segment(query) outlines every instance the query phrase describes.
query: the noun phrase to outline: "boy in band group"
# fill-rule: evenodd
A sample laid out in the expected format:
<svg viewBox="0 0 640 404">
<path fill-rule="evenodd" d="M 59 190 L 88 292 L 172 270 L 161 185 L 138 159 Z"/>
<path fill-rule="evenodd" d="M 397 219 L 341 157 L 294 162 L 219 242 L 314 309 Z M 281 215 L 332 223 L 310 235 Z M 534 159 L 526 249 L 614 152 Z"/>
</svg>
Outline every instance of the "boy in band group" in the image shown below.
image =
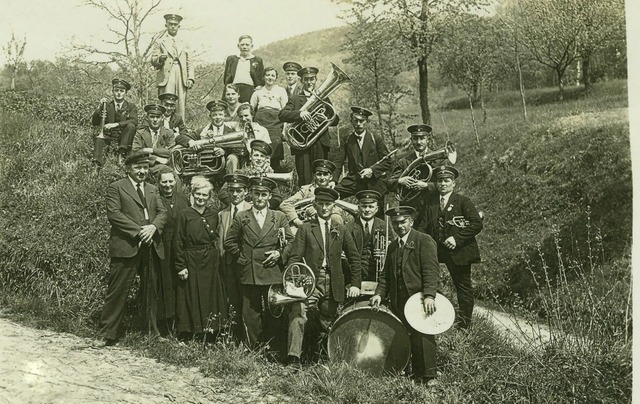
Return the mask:
<svg viewBox="0 0 640 404">
<path fill-rule="evenodd" d="M 234 129 L 224 124 L 224 112 L 226 108 L 226 104 L 222 101 L 214 100 L 207 103 L 206 108 L 209 112 L 211 123 L 207 125 L 199 131 L 195 131 L 185 134 L 181 134 L 175 139 L 177 144 L 187 148 L 191 148 L 196 151 L 202 149 L 202 145 L 197 142 L 201 140 L 208 140 L 212 139 L 216 136 L 220 136 L 223 134 L 231 133 L 235 131 Z M 214 149 L 214 157 L 223 157 L 225 153 L 224 149 L 216 146 Z"/>
<path fill-rule="evenodd" d="M 119 162 L 122 163 L 129 152 L 138 123 L 137 108 L 134 103 L 129 102 L 124 98 L 132 86 L 126 81 L 115 77 L 112 81 L 112 88 L 113 100 L 110 101 L 106 98 L 101 98 L 99 107 L 93 113 L 91 122 L 93 126 L 99 126 L 102 122 L 104 110 L 106 105 L 106 116 L 104 120 L 103 132 L 104 138 L 96 137 L 94 141 L 94 147 L 93 162 L 98 166 L 104 165 L 105 160 L 104 153 L 104 149 L 113 141 L 118 143 L 118 152 Z"/>
<path fill-rule="evenodd" d="M 382 197 L 379 192 L 372 190 L 362 190 L 355 194 L 358 201 L 358 217 L 347 225 L 347 229 L 351 235 L 356 245 L 357 250 L 361 252 L 362 260 L 362 281 L 376 281 L 376 261 L 374 253 L 376 237 L 386 237 L 386 222 L 375 216 L 378 212 L 378 202 Z M 386 239 L 382 251 L 386 250 Z"/>
<path fill-rule="evenodd" d="M 297 72 L 302 69 L 302 66 L 296 62 L 291 61 L 283 64 L 283 69 L 285 73 L 285 77 L 286 85 L 285 89 L 287 92 L 288 98 L 295 94 L 298 94 L 301 88 L 299 78 Z"/>
<path fill-rule="evenodd" d="M 483 229 L 483 222 L 476 208 L 470 199 L 454 191 L 456 179 L 459 175 L 458 169 L 448 166 L 438 166 L 433 171 L 433 175 L 436 179 L 437 194 L 430 198 L 425 205 L 422 223 L 416 229 L 432 236 L 436 240 L 438 247 L 438 260 L 446 265 L 456 289 L 459 311 L 456 320 L 458 326 L 464 329 L 470 327 L 474 303 L 471 275 L 471 264 L 480 262 L 480 254 L 475 237 Z"/>
<path fill-rule="evenodd" d="M 282 122 L 295 123 L 310 122 L 314 119 L 309 111 L 300 111 L 301 107 L 305 104 L 307 100 L 314 92 L 317 79 L 318 68 L 312 67 L 307 67 L 298 71 L 297 75 L 301 78 L 302 90 L 297 94 L 293 94 L 290 96 L 286 106 L 281 110 L 278 116 Z M 304 150 L 298 150 L 292 147 L 291 154 L 295 156 L 295 164 L 298 177 L 298 185 L 302 186 L 311 183 L 313 179 L 313 169 L 312 165 L 313 161 L 320 159 L 327 159 L 330 148 L 330 140 L 328 130 L 325 130 L 311 146 Z M 337 126 L 340 118 L 336 115 L 330 126 Z M 323 101 L 332 104 L 327 96 Z"/>
<path fill-rule="evenodd" d="M 176 113 L 176 105 L 178 98 L 178 96 L 172 93 L 164 93 L 157 96 L 165 110 L 165 113 L 163 117 L 163 125 L 166 129 L 170 129 L 174 134 L 175 137 L 181 134 L 188 135 L 188 129 L 184 121 L 183 117 Z"/>
<path fill-rule="evenodd" d="M 167 164 L 170 154 L 170 150 L 175 144 L 175 139 L 172 131 L 162 126 L 163 118 L 166 111 L 162 105 L 154 104 L 149 104 L 144 107 L 146 114 L 148 125 L 139 129 L 136 133 L 132 146 L 134 152 L 140 150 L 150 155 L 149 165 L 153 167 L 150 174 L 155 175 L 160 164 Z"/>
<path fill-rule="evenodd" d="M 190 53 L 185 43 L 177 35 L 183 17 L 176 14 L 168 14 L 164 16 L 166 30 L 158 39 L 153 42 L 153 47 L 151 53 L 151 64 L 157 70 L 156 79 L 156 83 L 158 90 L 158 95 L 165 93 L 171 93 L 177 95 L 178 99 L 177 108 L 177 114 L 184 119 L 186 111 L 186 98 L 187 90 L 191 88 L 195 81 L 195 69 L 193 62 L 190 58 Z"/>
<path fill-rule="evenodd" d="M 247 35 L 243 35 L 239 37 L 237 46 L 240 54 L 228 56 L 225 63 L 225 68 L 223 78 L 224 85 L 231 84 L 235 84 L 238 89 L 240 102 L 249 102 L 255 88 L 260 87 L 264 85 L 264 79 L 263 75 L 264 65 L 261 58 L 252 54 L 253 44 L 253 40 L 251 36 Z"/>
<path fill-rule="evenodd" d="M 334 173 L 335 188 L 343 199 L 353 195 L 361 190 L 375 190 L 383 196 L 386 192 L 385 174 L 391 169 L 392 159 L 383 159 L 389 152 L 382 136 L 369 130 L 367 126 L 369 117 L 374 113 L 362 107 L 352 106 L 350 118 L 354 131 L 341 139 L 339 152 L 334 162 L 336 166 Z M 337 183 L 342 171 L 345 160 L 348 170 L 347 174 L 340 183 Z M 384 202 L 381 196 L 379 203 L 381 216 Z"/>
<path fill-rule="evenodd" d="M 415 380 L 430 385 L 437 375 L 436 366 L 436 345 L 435 336 L 422 334 L 412 329 L 404 316 L 404 307 L 409 297 L 418 292 L 423 292 L 423 306 L 425 314 L 430 315 L 436 311 L 435 299 L 437 287 L 439 286 L 439 266 L 437 258 L 437 247 L 435 241 L 428 235 L 418 232 L 412 228 L 415 209 L 407 206 L 401 206 L 389 209 L 385 213 L 390 219 L 392 227 L 397 236 L 396 240 L 389 245 L 384 266 L 384 275 L 380 278 L 374 295 L 370 300 L 371 305 L 378 306 L 385 298 L 389 298 L 391 311 L 400 319 L 410 334 L 412 375 Z"/>
<path fill-rule="evenodd" d="M 344 225 L 337 225 L 330 222 L 335 202 L 340 197 L 334 189 L 323 187 L 319 187 L 314 190 L 315 196 L 314 206 L 317 212 L 317 219 L 303 225 L 296 234 L 286 265 L 305 262 L 313 271 L 316 278 L 316 286 L 312 294 L 306 301 L 293 303 L 289 314 L 288 359 L 289 364 L 299 364 L 302 351 L 302 346 L 308 315 L 311 311 L 318 313 L 319 320 L 324 331 L 328 331 L 330 324 L 337 314 L 338 305 L 345 301 L 345 297 L 358 297 L 360 293 L 361 279 L 360 254 L 350 234 Z M 342 266 L 341 256 L 344 251 L 350 268 L 350 288 L 345 292 L 346 284 Z"/>
<path fill-rule="evenodd" d="M 252 204 L 252 209 L 238 212 L 233 220 L 223 245 L 232 262 L 237 264 L 236 270 L 240 277 L 242 300 L 242 316 L 245 326 L 250 347 L 255 348 L 260 343 L 266 343 L 276 336 L 279 328 L 277 322 L 268 309 L 268 290 L 271 285 L 282 284 L 283 264 L 281 257 L 284 247 L 277 236 L 284 231 L 286 243 L 290 243 L 293 237 L 289 228 L 286 218 L 282 212 L 269 209 L 269 201 L 276 186 L 275 181 L 262 177 L 250 178 L 250 193 Z"/>
<path fill-rule="evenodd" d="M 313 183 L 307 185 L 303 185 L 297 192 L 282 202 L 279 208 L 286 216 L 292 227 L 292 231 L 295 235 L 298 229 L 302 227 L 304 223 L 299 217 L 296 209 L 295 204 L 301 200 L 311 198 L 315 196 L 315 189 L 322 187 L 329 187 L 335 166 L 331 161 L 319 159 L 313 162 L 314 174 L 314 179 Z M 343 224 L 344 221 L 341 214 L 342 210 L 335 205 L 331 218 L 333 224 Z M 316 214 L 315 206 L 311 205 L 305 209 L 305 215 L 309 218 L 315 218 Z"/>
<path fill-rule="evenodd" d="M 159 336 L 159 331 L 156 323 L 157 301 L 157 282 L 156 275 L 159 271 L 160 260 L 164 259 L 164 248 L 160 233 L 163 229 L 167 218 L 167 213 L 157 188 L 146 182 L 149 169 L 149 155 L 139 150 L 125 160 L 126 177 L 110 184 L 106 192 L 106 203 L 107 217 L 111 225 L 109 250 L 110 260 L 110 272 L 108 286 L 100 321 L 100 334 L 105 340 L 105 345 L 110 346 L 116 343 L 119 327 L 123 317 L 127 297 L 134 282 L 137 273 L 140 277 L 140 289 L 145 329 L 153 336 Z"/>
<path fill-rule="evenodd" d="M 222 279 L 224 284 L 229 305 L 229 314 L 233 321 L 232 334 L 237 341 L 244 341 L 246 335 L 242 318 L 242 298 L 239 272 L 231 254 L 227 254 L 224 245 L 225 240 L 232 223 L 239 212 L 245 211 L 251 209 L 252 205 L 245 200 L 248 195 L 249 177 L 238 173 L 234 174 L 228 174 L 223 177 L 226 184 L 230 202 L 228 206 L 219 212 L 218 229 L 217 228 L 218 239 L 218 243 L 217 247 L 220 253 Z"/>
</svg>

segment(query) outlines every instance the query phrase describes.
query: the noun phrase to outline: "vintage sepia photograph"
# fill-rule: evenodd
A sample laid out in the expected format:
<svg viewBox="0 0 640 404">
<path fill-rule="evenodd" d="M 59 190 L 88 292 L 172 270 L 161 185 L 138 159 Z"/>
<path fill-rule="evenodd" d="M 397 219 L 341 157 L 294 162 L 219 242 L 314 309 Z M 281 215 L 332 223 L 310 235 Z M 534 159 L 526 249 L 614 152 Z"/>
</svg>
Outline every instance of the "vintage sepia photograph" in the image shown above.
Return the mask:
<svg viewBox="0 0 640 404">
<path fill-rule="evenodd" d="M 633 166 L 637 177 L 640 86 L 633 68 L 640 65 L 639 28 L 633 26 L 640 4 L 621 0 L 2 0 L 0 43 L 0 403 L 633 403 L 633 259 Z"/>
</svg>

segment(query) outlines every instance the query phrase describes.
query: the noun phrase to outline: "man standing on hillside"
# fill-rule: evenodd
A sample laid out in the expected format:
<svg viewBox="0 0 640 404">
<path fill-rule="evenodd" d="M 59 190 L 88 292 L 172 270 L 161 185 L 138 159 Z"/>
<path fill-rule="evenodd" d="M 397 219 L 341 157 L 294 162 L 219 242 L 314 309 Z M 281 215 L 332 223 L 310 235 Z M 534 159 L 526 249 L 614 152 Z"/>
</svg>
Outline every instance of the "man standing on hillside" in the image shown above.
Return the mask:
<svg viewBox="0 0 640 404">
<path fill-rule="evenodd" d="M 302 67 L 301 65 L 295 62 L 291 61 L 283 64 L 283 69 L 285 73 L 285 79 L 287 84 L 286 89 L 288 97 L 299 93 L 301 87 L 297 73 Z"/>
<path fill-rule="evenodd" d="M 186 45 L 177 35 L 180 24 L 183 17 L 175 14 L 168 14 L 164 16 L 166 21 L 165 26 L 167 30 L 153 43 L 153 47 L 151 55 L 151 63 L 157 70 L 156 82 L 158 89 L 158 94 L 170 93 L 178 95 L 177 112 L 184 120 L 186 111 L 186 96 L 187 90 L 191 88 L 195 82 L 194 75 L 195 70 Z"/>
<path fill-rule="evenodd" d="M 471 264 L 480 262 L 480 255 L 475 236 L 483 229 L 483 223 L 481 217 L 470 199 L 455 192 L 456 179 L 459 175 L 458 169 L 448 166 L 438 166 L 433 171 L 433 175 L 436 179 L 438 194 L 434 195 L 427 201 L 423 213 L 423 221 L 416 229 L 432 236 L 437 243 L 438 251 L 438 260 L 446 265 L 456 289 L 459 309 L 459 313 L 456 317 L 456 322 L 460 327 L 465 329 L 470 326 L 474 303 L 471 275 Z"/>
<path fill-rule="evenodd" d="M 160 260 L 164 259 L 164 248 L 160 233 L 163 229 L 167 218 L 167 213 L 157 188 L 146 182 L 149 169 L 149 154 L 141 150 L 130 155 L 125 162 L 127 176 L 110 184 L 107 189 L 106 196 L 107 217 L 111 225 L 109 252 L 110 256 L 110 271 L 108 288 L 100 321 L 100 335 L 105 339 L 105 346 L 115 345 L 127 298 L 137 273 L 141 278 L 140 289 L 145 329 L 153 336 L 160 336 L 156 321 L 157 301 L 157 284 L 156 275 L 159 270 Z"/>
<path fill-rule="evenodd" d="M 252 36 L 247 35 L 243 35 L 239 37 L 238 44 L 239 54 L 227 56 L 223 78 L 224 78 L 224 85 L 235 84 L 238 89 L 239 95 L 239 102 L 249 102 L 255 88 L 264 86 L 264 65 L 261 58 L 252 54 L 253 44 Z"/>
<path fill-rule="evenodd" d="M 298 71 L 297 75 L 301 78 L 302 88 L 298 94 L 294 94 L 290 96 L 286 105 L 279 113 L 278 117 L 281 121 L 296 124 L 304 122 L 310 122 L 314 119 L 309 111 L 299 111 L 314 92 L 317 79 L 318 69 L 314 67 L 307 67 Z M 304 150 L 299 150 L 292 147 L 291 154 L 295 156 L 295 164 L 298 177 L 298 183 L 300 186 L 310 184 L 313 180 L 313 162 L 320 159 L 327 160 L 330 149 L 330 140 L 328 131 L 326 128 L 311 146 Z M 335 118 L 329 126 L 338 126 L 339 118 L 336 112 Z M 332 104 L 327 96 L 323 101 Z"/>
</svg>

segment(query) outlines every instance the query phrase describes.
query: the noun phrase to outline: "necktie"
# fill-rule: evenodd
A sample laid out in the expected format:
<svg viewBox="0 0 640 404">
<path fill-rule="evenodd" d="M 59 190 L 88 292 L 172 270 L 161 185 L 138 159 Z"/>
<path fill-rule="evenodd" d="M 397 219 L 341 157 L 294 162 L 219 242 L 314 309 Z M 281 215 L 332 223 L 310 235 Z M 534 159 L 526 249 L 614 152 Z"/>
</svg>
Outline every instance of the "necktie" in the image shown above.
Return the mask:
<svg viewBox="0 0 640 404">
<path fill-rule="evenodd" d="M 151 130 L 152 136 L 152 148 L 156 148 L 157 147 L 158 135 L 158 131 Z"/>
<path fill-rule="evenodd" d="M 149 220 L 148 210 L 146 200 L 144 195 L 142 191 L 140 183 L 139 182 L 136 186 L 136 190 L 139 197 L 142 203 L 145 217 L 145 220 Z"/>
<path fill-rule="evenodd" d="M 365 222 L 365 243 L 366 245 L 370 241 L 371 235 L 371 231 L 369 227 L 369 222 Z"/>
<path fill-rule="evenodd" d="M 233 210 L 232 217 L 233 218 L 235 218 L 238 212 L 238 207 L 236 206 L 235 205 Z"/>
<path fill-rule="evenodd" d="M 328 265 L 328 261 L 327 256 L 328 258 L 329 238 L 329 220 L 325 221 L 325 240 L 324 252 L 325 264 Z"/>
<path fill-rule="evenodd" d="M 445 206 L 445 198 L 446 197 L 442 196 L 440 198 L 440 209 L 443 210 L 444 210 Z"/>
</svg>

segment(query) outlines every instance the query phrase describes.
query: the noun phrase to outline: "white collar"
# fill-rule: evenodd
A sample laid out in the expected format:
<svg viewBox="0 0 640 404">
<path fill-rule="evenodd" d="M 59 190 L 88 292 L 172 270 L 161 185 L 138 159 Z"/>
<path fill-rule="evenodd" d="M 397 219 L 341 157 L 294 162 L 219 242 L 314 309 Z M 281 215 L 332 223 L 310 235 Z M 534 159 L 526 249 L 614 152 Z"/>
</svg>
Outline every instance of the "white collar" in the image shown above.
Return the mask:
<svg viewBox="0 0 640 404">
<path fill-rule="evenodd" d="M 138 183 L 133 180 L 131 176 L 127 175 L 127 177 L 131 182 L 134 188 L 135 190 L 138 184 Z M 145 187 L 144 181 L 139 183 L 142 186 L 140 187 L 142 190 L 144 194 L 144 185 Z"/>
<path fill-rule="evenodd" d="M 396 239 L 398 240 L 402 240 L 404 245 L 405 243 L 406 245 L 409 236 L 413 230 L 411 229 L 406 235 L 401 238 Z"/>
<path fill-rule="evenodd" d="M 242 59 L 247 60 L 254 58 L 255 58 L 255 55 L 251 53 L 246 57 L 244 57 L 239 54 L 237 54 L 238 58 Z"/>
<path fill-rule="evenodd" d="M 254 207 L 252 209 L 255 215 L 262 214 L 264 218 L 266 215 L 267 207 L 266 207 L 261 210 L 259 210 Z"/>
<path fill-rule="evenodd" d="M 329 222 L 329 226 L 330 225 L 330 221 L 328 220 L 323 219 L 318 216 L 318 218 L 317 218 L 321 227 L 324 227 L 325 226 L 325 222 Z"/>
<path fill-rule="evenodd" d="M 370 227 L 372 231 L 372 229 L 374 221 L 374 218 L 372 218 L 368 221 L 365 221 L 361 216 L 360 221 L 363 226 L 364 229 L 365 225 L 365 224 L 370 223 L 371 225 Z"/>
</svg>

